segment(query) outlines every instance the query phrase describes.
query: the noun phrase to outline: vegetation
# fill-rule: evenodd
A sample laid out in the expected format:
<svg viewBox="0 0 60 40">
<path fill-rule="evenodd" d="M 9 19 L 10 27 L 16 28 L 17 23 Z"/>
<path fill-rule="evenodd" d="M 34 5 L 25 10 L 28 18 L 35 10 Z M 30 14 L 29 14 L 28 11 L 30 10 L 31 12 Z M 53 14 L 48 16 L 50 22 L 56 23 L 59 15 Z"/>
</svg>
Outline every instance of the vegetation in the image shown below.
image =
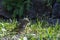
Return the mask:
<svg viewBox="0 0 60 40">
<path fill-rule="evenodd" d="M 25 28 L 25 30 L 18 34 L 21 35 L 18 37 L 21 37 L 17 40 L 60 40 L 60 26 L 57 21 L 56 25 L 51 24 L 53 25 L 49 25 L 49 23 L 44 21 L 42 22 L 37 20 L 37 22 L 33 24 L 32 24 L 31 20 L 29 25 L 28 23 Z M 30 8 L 30 2 L 32 1 L 28 0 L 5 0 L 3 1 L 4 9 L 5 7 L 7 11 L 13 15 L 13 17 L 16 17 L 17 13 L 21 18 L 24 13 L 25 8 L 27 10 L 31 9 Z M 17 20 L 15 19 L 14 18 L 12 22 L 7 21 L 9 20 L 5 21 L 4 22 L 1 18 L 0 23 L 0 39 L 5 37 L 9 38 L 7 37 L 12 37 L 13 39 L 13 36 L 18 35 L 16 31 L 14 30 L 15 31 L 11 31 L 16 28 L 18 24 Z M 52 1 L 54 0 L 43 0 L 42 3 L 47 3 L 47 7 L 48 6 L 52 7 Z M 26 6 L 26 8 L 23 7 Z M 25 6 L 25 4 L 26 4 L 26 5 Z"/>
<path fill-rule="evenodd" d="M 29 10 L 30 5 L 29 7 L 30 0 L 25 0 L 27 1 L 21 0 L 4 0 L 3 3 L 5 10 L 9 11 L 8 12 L 13 14 L 13 18 L 14 17 L 17 15 L 19 15 L 21 17 L 24 13 L 24 8 L 25 6 L 24 5 L 26 4 L 26 9 Z"/>
<path fill-rule="evenodd" d="M 28 23 L 25 29 L 20 35 L 20 39 L 22 40 L 24 37 L 29 40 L 59 40 L 60 38 L 60 26 L 57 22 L 55 26 L 54 25 L 50 25 L 50 27 L 48 23 L 44 22 L 37 21 L 35 24 L 32 24 L 28 25 Z M 5 36 L 9 36 L 9 35 L 13 37 L 15 34 L 16 33 L 15 30 L 13 32 L 9 32 L 16 27 L 16 22 L 15 21 L 17 20 L 13 21 L 12 23 L 5 22 L 1 22 L 0 25 L 0 38 Z M 12 34 L 11 35 L 11 33 L 12 33 Z"/>
<path fill-rule="evenodd" d="M 6 10 L 11 14 L 13 14 L 13 17 L 17 17 L 15 16 L 18 15 L 21 17 L 24 13 L 25 10 L 29 10 L 31 5 L 31 0 L 4 0 L 3 3 L 5 10 Z M 42 4 L 48 4 L 46 5 L 51 7 L 52 4 L 52 0 L 41 0 Z"/>
</svg>

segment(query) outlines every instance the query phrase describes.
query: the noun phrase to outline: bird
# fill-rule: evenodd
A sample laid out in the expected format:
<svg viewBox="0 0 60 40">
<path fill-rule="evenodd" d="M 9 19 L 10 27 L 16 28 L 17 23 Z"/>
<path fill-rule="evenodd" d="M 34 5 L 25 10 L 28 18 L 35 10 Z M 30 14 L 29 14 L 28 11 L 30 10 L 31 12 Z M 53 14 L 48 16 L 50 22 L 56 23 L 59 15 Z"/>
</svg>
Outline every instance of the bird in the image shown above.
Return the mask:
<svg viewBox="0 0 60 40">
<path fill-rule="evenodd" d="M 18 33 L 20 33 L 24 31 L 26 26 L 29 22 L 29 19 L 27 18 L 23 18 L 25 19 L 20 19 L 20 20 L 17 24 L 16 28 L 15 28 L 12 30 Z"/>
</svg>

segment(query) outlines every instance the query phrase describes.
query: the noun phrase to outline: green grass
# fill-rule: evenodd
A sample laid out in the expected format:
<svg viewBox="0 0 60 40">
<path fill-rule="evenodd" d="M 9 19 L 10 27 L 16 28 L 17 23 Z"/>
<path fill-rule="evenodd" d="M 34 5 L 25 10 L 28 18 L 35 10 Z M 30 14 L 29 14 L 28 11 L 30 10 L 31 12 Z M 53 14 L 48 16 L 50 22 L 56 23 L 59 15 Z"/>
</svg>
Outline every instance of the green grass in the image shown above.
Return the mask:
<svg viewBox="0 0 60 40">
<path fill-rule="evenodd" d="M 51 25 L 49 27 L 49 24 L 45 22 L 42 22 L 38 21 L 34 24 L 29 25 L 27 24 L 25 29 L 20 35 L 20 39 L 23 40 L 24 36 L 25 37 L 29 40 L 60 40 L 60 26 L 57 22 L 55 26 Z M 8 35 L 6 36 L 10 35 L 10 32 L 8 32 L 15 28 L 17 23 L 15 19 L 12 23 L 7 22 L 3 22 L 3 20 L 0 24 L 0 37 L 2 37 L 6 35 Z M 13 33 L 12 36 L 16 34 L 12 32 Z"/>
</svg>

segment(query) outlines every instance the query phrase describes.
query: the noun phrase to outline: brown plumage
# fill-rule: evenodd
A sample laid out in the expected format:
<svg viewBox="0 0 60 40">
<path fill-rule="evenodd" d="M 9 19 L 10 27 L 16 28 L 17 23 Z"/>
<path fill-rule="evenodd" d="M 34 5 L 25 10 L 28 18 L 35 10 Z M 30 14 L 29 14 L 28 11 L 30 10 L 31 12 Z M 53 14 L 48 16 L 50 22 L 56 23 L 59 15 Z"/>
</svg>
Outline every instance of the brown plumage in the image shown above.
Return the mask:
<svg viewBox="0 0 60 40">
<path fill-rule="evenodd" d="M 18 22 L 17 26 L 13 31 L 19 32 L 17 33 L 23 32 L 23 31 L 28 23 L 29 23 L 29 19 L 27 18 L 23 18 L 25 19 L 21 19 L 20 22 Z"/>
</svg>

